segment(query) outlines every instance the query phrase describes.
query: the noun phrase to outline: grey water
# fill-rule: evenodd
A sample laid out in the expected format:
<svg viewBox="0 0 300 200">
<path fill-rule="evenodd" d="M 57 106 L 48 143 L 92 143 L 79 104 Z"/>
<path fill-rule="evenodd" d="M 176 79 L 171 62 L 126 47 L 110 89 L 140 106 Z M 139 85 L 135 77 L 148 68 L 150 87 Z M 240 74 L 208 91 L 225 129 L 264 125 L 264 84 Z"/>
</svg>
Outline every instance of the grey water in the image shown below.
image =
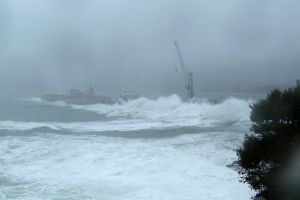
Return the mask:
<svg viewBox="0 0 300 200">
<path fill-rule="evenodd" d="M 250 122 L 249 118 L 250 112 L 249 105 L 256 97 L 250 98 L 249 96 L 220 98 L 216 104 L 202 98 L 192 102 L 184 102 L 176 95 L 153 99 L 141 98 L 127 102 L 105 105 L 101 104 L 81 106 L 75 105 L 67 105 L 62 102 L 48 103 L 38 98 L 18 99 L 0 99 L 0 199 L 36 200 L 41 199 L 99 199 L 103 200 L 120 199 L 169 199 L 175 200 L 210 199 L 214 200 L 238 199 L 243 200 L 249 199 L 252 193 L 247 186 L 240 182 L 236 171 L 225 166 L 236 160 L 235 150 L 241 145 L 245 133 L 249 132 Z"/>
</svg>

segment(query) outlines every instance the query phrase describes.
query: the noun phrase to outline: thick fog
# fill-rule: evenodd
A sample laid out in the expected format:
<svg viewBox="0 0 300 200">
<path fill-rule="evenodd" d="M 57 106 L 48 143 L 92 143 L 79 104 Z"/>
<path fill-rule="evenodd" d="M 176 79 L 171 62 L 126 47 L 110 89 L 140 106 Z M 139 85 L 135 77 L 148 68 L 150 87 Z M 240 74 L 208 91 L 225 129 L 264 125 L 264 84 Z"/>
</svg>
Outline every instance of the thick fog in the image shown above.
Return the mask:
<svg viewBox="0 0 300 200">
<path fill-rule="evenodd" d="M 183 80 L 173 41 L 179 41 L 185 63 L 194 73 L 196 93 L 203 91 L 227 91 L 238 87 L 245 91 L 269 85 L 292 85 L 300 75 L 300 27 L 298 23 L 300 16 L 300 2 L 296 0 L 253 0 L 249 1 L 227 0 L 101 0 L 0 0 L 0 90 L 2 94 L 41 94 L 53 92 L 61 93 L 73 88 L 85 89 L 92 83 L 99 93 L 116 94 L 126 90 L 134 90 L 148 94 L 155 93 L 164 94 L 184 91 Z"/>
</svg>

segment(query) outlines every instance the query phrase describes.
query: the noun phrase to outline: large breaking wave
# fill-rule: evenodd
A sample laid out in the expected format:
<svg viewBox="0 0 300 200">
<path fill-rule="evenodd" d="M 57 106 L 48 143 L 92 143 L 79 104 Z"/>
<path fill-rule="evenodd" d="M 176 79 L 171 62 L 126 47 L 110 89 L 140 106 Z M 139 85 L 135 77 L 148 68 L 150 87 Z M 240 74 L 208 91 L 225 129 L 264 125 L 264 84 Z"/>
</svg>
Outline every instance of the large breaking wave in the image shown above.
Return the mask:
<svg viewBox="0 0 300 200">
<path fill-rule="evenodd" d="M 184 102 L 176 95 L 172 95 L 167 97 L 163 97 L 153 100 L 145 98 L 141 98 L 127 102 L 122 102 L 117 104 L 111 105 L 98 104 L 85 106 L 73 105 L 73 108 L 89 110 L 111 117 L 116 117 L 138 119 L 142 119 L 152 121 L 179 123 L 179 124 L 183 123 L 197 125 L 202 125 L 214 123 L 248 122 L 250 112 L 249 101 L 233 98 L 227 99 L 218 104 L 213 104 L 206 100 L 197 100 L 190 102 Z"/>
<path fill-rule="evenodd" d="M 22 130 L 20 131 L 42 128 L 47 128 L 55 130 L 66 130 L 76 132 L 107 131 L 128 131 L 152 129 L 156 129 L 186 127 L 211 127 L 219 125 L 238 124 L 248 124 L 250 112 L 249 101 L 233 98 L 229 98 L 217 104 L 213 104 L 206 100 L 200 100 L 200 99 L 190 102 L 183 101 L 176 95 L 172 95 L 167 97 L 161 97 L 157 99 L 153 99 L 141 98 L 126 102 L 121 102 L 111 105 L 100 104 L 88 105 L 67 105 L 61 102 L 51 103 L 51 105 L 58 106 L 71 106 L 71 108 L 76 109 L 92 111 L 110 118 L 110 121 L 76 122 L 67 123 L 55 122 L 27 122 L 5 121 L 0 121 L 0 130 Z M 40 103 L 43 101 L 39 99 L 34 98 L 30 100 Z"/>
</svg>

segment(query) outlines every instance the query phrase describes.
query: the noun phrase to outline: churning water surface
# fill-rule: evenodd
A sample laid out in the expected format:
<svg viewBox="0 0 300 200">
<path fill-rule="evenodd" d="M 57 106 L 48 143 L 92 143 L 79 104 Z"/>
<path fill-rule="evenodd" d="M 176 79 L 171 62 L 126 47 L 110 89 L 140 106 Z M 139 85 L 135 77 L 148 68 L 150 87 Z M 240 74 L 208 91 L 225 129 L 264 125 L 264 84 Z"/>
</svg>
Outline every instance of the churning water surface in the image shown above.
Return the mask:
<svg viewBox="0 0 300 200">
<path fill-rule="evenodd" d="M 36 98 L 24 100 L 2 101 L 0 107 L 0 199 L 40 200 L 83 200 L 87 199 L 104 200 L 159 200 L 249 200 L 252 193 L 245 184 L 239 182 L 239 178 L 236 171 L 225 166 L 237 160 L 235 151 L 242 143 L 244 135 L 249 131 L 250 123 L 249 117 L 250 113 L 249 101 L 235 98 L 228 98 L 217 104 L 212 104 L 205 100 L 199 100 L 191 102 L 184 102 L 176 95 L 152 100 L 145 98 L 109 105 L 88 105 L 84 106 L 66 105 L 62 102 L 48 103 Z"/>
</svg>

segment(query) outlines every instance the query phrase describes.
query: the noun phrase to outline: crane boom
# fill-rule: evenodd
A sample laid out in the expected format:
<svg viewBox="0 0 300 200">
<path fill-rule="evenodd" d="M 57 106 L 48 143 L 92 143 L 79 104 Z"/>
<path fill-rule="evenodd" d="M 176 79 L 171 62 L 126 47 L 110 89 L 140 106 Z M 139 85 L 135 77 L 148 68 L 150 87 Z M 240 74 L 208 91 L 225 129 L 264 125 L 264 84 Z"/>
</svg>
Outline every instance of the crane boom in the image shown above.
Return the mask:
<svg viewBox="0 0 300 200">
<path fill-rule="evenodd" d="M 193 73 L 187 69 L 187 68 L 184 64 L 181 52 L 179 46 L 179 45 L 176 40 L 174 44 L 175 44 L 176 49 L 179 59 L 179 60 L 182 71 L 185 83 L 185 87 L 187 90 L 188 94 L 188 98 L 193 98 L 194 96 L 193 78 Z"/>
</svg>

